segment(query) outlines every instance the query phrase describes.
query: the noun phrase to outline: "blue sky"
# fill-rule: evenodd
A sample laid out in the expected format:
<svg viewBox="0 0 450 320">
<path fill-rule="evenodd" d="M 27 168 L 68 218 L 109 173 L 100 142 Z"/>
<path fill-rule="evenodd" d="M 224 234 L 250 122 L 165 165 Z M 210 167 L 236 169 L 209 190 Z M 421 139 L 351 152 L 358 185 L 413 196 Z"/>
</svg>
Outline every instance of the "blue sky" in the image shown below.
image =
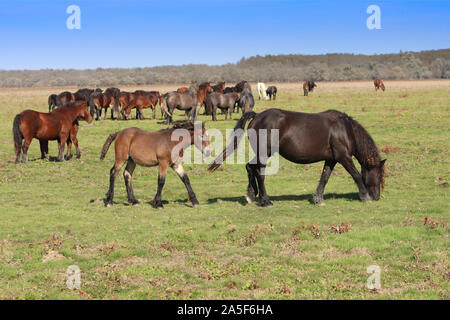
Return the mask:
<svg viewBox="0 0 450 320">
<path fill-rule="evenodd" d="M 337 53 L 373 54 L 450 48 L 450 0 L 397 0 L 383 1 L 343 0 L 339 1 L 311 0 L 304 1 L 280 0 L 193 0 L 189 1 L 127 0 L 0 0 L 0 69 L 60 69 L 74 68 L 79 69 L 103 67 L 147 67 L 159 65 L 202 64 L 223 64 L 237 61 L 244 57 L 271 54 L 312 54 Z M 70 30 L 66 28 L 67 7 L 74 4 L 81 8 L 81 30 Z M 366 27 L 367 7 L 373 4 L 381 8 L 381 30 L 370 30 Z"/>
</svg>

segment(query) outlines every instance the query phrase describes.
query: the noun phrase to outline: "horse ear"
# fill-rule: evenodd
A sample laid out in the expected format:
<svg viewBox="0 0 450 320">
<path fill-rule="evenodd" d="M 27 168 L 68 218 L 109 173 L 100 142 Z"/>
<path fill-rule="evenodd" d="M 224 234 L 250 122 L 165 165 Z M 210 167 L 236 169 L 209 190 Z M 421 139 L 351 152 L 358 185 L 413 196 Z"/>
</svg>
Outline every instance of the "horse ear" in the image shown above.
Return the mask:
<svg viewBox="0 0 450 320">
<path fill-rule="evenodd" d="M 381 160 L 380 163 L 380 167 L 383 167 L 384 166 L 387 159 L 383 159 L 385 160 Z"/>
</svg>

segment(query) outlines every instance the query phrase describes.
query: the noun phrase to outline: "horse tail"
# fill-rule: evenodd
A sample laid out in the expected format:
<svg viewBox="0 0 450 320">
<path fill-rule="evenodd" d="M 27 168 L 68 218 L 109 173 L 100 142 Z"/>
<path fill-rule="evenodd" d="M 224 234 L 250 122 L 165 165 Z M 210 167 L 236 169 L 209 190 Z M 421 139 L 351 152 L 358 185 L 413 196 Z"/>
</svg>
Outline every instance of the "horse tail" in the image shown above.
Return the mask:
<svg viewBox="0 0 450 320">
<path fill-rule="evenodd" d="M 93 93 L 90 97 L 89 102 L 89 107 L 91 116 L 93 116 L 95 111 L 94 95 Z"/>
<path fill-rule="evenodd" d="M 162 103 L 160 103 L 161 110 L 162 110 L 167 117 L 171 117 L 171 115 L 168 110 L 167 101 L 168 96 L 167 98 L 167 96 L 163 96 L 162 99 Z"/>
<path fill-rule="evenodd" d="M 106 140 L 103 146 L 100 158 L 102 160 L 105 158 L 106 154 L 108 151 L 110 146 L 120 132 L 120 131 L 114 133 L 109 135 L 109 136 Z"/>
<path fill-rule="evenodd" d="M 237 123 L 233 130 L 233 135 L 234 139 L 229 144 L 222 152 L 210 165 L 208 169 L 209 172 L 212 172 L 219 168 L 225 159 L 236 150 L 238 146 L 244 135 L 244 129 L 247 122 L 251 119 L 256 118 L 254 117 L 258 114 L 254 112 L 246 112 L 242 117 Z"/>
<path fill-rule="evenodd" d="M 53 99 L 54 99 L 53 95 L 50 95 L 48 99 L 49 112 L 53 111 L 51 110 L 53 105 Z"/>
<path fill-rule="evenodd" d="M 13 131 L 14 143 L 16 152 L 21 148 L 22 144 L 23 136 L 20 130 L 20 125 L 22 118 L 21 114 L 17 114 L 14 119 L 13 124 Z"/>
</svg>

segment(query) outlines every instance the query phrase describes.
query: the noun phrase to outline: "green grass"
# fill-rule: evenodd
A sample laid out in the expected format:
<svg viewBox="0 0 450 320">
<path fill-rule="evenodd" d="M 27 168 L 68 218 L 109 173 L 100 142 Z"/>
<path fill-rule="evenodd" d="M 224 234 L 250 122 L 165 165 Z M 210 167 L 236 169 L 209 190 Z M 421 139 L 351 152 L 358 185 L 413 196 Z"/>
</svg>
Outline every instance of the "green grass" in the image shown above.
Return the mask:
<svg viewBox="0 0 450 320">
<path fill-rule="evenodd" d="M 332 108 L 346 112 L 360 122 L 373 137 L 380 149 L 390 145 L 394 151 L 382 154 L 387 160 L 386 188 L 379 202 L 363 203 L 358 200 L 357 189 L 351 178 L 338 164 L 325 190 L 326 207 L 316 207 L 311 201 L 323 164 L 297 165 L 281 159 L 279 174 L 266 178 L 266 188 L 275 207 L 264 208 L 244 203 L 247 178 L 244 165 L 225 165 L 214 173 L 208 173 L 206 165 L 185 165 L 201 206 L 194 210 L 188 201 L 185 187 L 173 171 L 169 171 L 163 192 L 164 210 L 156 210 L 149 203 L 156 192 L 157 168 L 137 167 L 133 179 L 135 194 L 142 204 L 134 207 L 126 205 L 126 193 L 122 175 L 116 181 L 115 206 L 107 209 L 102 203 L 108 187 L 109 172 L 114 160 L 113 146 L 104 161 L 99 160 L 100 150 L 108 134 L 133 125 L 151 131 L 166 127 L 159 120 L 99 121 L 90 126 L 83 122 L 78 135 L 83 158 L 62 163 L 38 159 L 40 155 L 38 140 L 33 141 L 28 154 L 33 161 L 15 166 L 11 129 L 14 115 L 27 108 L 44 111 L 49 90 L 1 90 L 0 98 L 0 299 L 9 299 L 342 299 L 449 299 L 449 235 L 447 223 L 449 218 L 449 188 L 439 186 L 450 179 L 449 164 L 450 135 L 449 107 L 450 85 L 437 87 L 390 88 L 384 93 L 375 93 L 370 85 L 365 89 L 319 88 L 308 97 L 302 97 L 300 92 L 280 87 L 277 102 L 257 101 L 256 112 L 272 107 L 308 112 L 317 112 Z M 77 264 L 82 272 L 82 292 L 66 288 L 66 268 Z M 381 290 L 373 291 L 366 288 L 367 267 L 375 264 L 381 267 Z M 207 128 L 215 127 L 223 131 L 234 126 L 235 121 L 224 121 L 221 115 L 215 124 L 205 117 Z M 330 227 L 344 222 L 351 225 L 350 231 L 340 234 L 332 232 Z M 49 250 L 57 250 L 62 259 L 42 262 Z M 435 226 L 423 225 L 426 215 L 439 223 Z M 57 156 L 56 142 L 50 142 L 50 156 Z"/>
</svg>

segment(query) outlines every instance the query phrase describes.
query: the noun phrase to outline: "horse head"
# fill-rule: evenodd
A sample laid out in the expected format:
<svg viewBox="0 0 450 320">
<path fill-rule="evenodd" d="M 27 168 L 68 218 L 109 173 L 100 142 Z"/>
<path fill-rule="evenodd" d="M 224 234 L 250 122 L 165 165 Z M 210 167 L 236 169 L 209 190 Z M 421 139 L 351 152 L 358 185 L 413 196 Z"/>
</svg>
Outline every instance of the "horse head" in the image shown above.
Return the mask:
<svg viewBox="0 0 450 320">
<path fill-rule="evenodd" d="M 363 182 L 367 189 L 372 200 L 376 201 L 380 199 L 381 190 L 384 190 L 385 178 L 385 163 L 386 159 L 379 161 L 379 163 L 372 163 L 368 165 L 361 165 L 361 173 Z"/>
</svg>

